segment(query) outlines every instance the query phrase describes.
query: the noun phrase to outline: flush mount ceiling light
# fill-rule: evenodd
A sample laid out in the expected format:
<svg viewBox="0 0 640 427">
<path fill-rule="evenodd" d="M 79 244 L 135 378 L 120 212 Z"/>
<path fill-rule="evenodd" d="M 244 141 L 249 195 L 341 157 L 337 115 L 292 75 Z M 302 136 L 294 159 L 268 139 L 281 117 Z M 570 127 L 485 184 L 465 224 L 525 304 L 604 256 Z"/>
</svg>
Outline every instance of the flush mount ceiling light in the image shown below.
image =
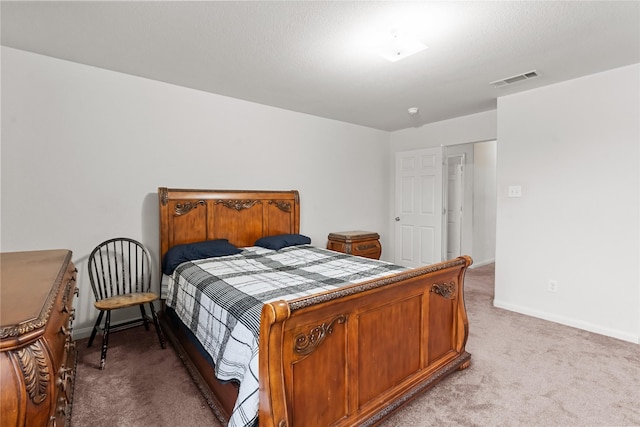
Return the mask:
<svg viewBox="0 0 640 427">
<path fill-rule="evenodd" d="M 376 50 L 378 54 L 389 61 L 394 62 L 406 58 L 427 48 L 427 47 L 415 37 L 408 33 L 395 30 L 393 30 L 385 36 L 381 38 L 377 44 Z"/>
</svg>

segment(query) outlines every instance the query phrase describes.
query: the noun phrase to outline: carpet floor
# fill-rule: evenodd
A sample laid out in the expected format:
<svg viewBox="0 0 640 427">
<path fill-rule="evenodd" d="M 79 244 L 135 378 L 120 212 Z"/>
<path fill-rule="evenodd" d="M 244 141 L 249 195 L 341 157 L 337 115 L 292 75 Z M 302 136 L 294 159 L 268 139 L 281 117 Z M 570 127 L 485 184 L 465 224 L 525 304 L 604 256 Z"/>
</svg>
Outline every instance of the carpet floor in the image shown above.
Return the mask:
<svg viewBox="0 0 640 427">
<path fill-rule="evenodd" d="M 141 326 L 110 334 L 105 370 L 100 370 L 101 336 L 97 336 L 92 346 L 87 348 L 88 339 L 77 340 L 78 358 L 71 421 L 71 427 L 130 427 L 171 426 L 180 427 L 211 426 L 216 427 L 221 425 L 217 420 L 170 344 L 162 350 L 153 326 L 147 331 Z"/>
<path fill-rule="evenodd" d="M 466 349 L 472 354 L 471 367 L 447 377 L 432 389 L 399 410 L 382 423 L 383 427 L 423 426 L 640 426 L 640 345 L 629 343 L 492 307 L 494 272 L 493 264 L 468 270 L 465 285 L 465 300 L 469 318 L 470 334 Z M 141 327 L 111 334 L 105 371 L 98 370 L 100 355 L 100 336 L 89 349 L 86 339 L 77 341 L 79 355 L 71 422 L 73 427 L 220 426 L 171 346 L 161 350 L 154 330 L 147 331 Z"/>
</svg>

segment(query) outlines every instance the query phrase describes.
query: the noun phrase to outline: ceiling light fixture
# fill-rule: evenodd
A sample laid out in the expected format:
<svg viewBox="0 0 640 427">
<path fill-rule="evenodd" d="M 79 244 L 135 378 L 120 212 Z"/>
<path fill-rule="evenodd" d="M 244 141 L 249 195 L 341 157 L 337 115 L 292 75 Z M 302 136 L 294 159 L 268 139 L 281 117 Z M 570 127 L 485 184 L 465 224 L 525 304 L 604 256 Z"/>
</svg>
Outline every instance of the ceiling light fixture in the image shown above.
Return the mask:
<svg viewBox="0 0 640 427">
<path fill-rule="evenodd" d="M 419 111 L 419 108 L 417 107 L 411 107 L 409 108 L 408 109 L 408 114 L 414 116 L 412 115 L 416 115 Z"/>
<path fill-rule="evenodd" d="M 392 62 L 394 62 L 406 58 L 427 48 L 427 47 L 415 37 L 407 33 L 402 33 L 397 30 L 392 30 L 389 34 L 382 38 L 377 45 L 376 52 L 384 58 Z"/>
</svg>

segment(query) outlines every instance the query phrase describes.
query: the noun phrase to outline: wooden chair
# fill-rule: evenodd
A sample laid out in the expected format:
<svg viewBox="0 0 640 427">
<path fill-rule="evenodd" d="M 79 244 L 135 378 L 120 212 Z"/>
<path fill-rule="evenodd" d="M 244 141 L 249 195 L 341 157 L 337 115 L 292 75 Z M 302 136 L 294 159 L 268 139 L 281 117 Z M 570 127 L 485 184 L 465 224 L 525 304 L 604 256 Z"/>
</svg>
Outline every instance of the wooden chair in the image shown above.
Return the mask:
<svg viewBox="0 0 640 427">
<path fill-rule="evenodd" d="M 103 330 L 103 336 L 100 369 L 104 369 L 110 332 L 126 329 L 143 324 L 148 331 L 150 322 L 154 323 L 162 349 L 166 347 L 164 338 L 153 303 L 160 298 L 157 294 L 150 292 L 151 282 L 151 273 L 150 256 L 148 251 L 140 242 L 127 238 L 113 238 L 98 245 L 91 253 L 88 260 L 89 277 L 96 301 L 94 305 L 99 313 L 90 337 L 88 347 L 92 344 L 98 329 Z M 139 305 L 141 318 L 122 322 L 111 326 L 111 311 Z M 147 316 L 144 306 L 147 303 L 152 317 Z M 100 325 L 106 312 L 104 327 Z"/>
</svg>

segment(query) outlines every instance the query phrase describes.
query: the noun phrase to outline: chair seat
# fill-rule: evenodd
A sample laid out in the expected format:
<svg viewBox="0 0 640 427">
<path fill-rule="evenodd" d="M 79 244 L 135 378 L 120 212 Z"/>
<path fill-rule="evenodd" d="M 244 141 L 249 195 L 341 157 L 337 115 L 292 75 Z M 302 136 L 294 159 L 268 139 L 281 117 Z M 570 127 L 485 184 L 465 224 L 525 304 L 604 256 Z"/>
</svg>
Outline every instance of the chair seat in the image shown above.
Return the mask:
<svg viewBox="0 0 640 427">
<path fill-rule="evenodd" d="M 103 299 L 94 303 L 94 306 L 99 310 L 113 310 L 148 303 L 159 299 L 158 295 L 154 293 L 132 293 L 130 294 L 121 295 Z"/>
</svg>

